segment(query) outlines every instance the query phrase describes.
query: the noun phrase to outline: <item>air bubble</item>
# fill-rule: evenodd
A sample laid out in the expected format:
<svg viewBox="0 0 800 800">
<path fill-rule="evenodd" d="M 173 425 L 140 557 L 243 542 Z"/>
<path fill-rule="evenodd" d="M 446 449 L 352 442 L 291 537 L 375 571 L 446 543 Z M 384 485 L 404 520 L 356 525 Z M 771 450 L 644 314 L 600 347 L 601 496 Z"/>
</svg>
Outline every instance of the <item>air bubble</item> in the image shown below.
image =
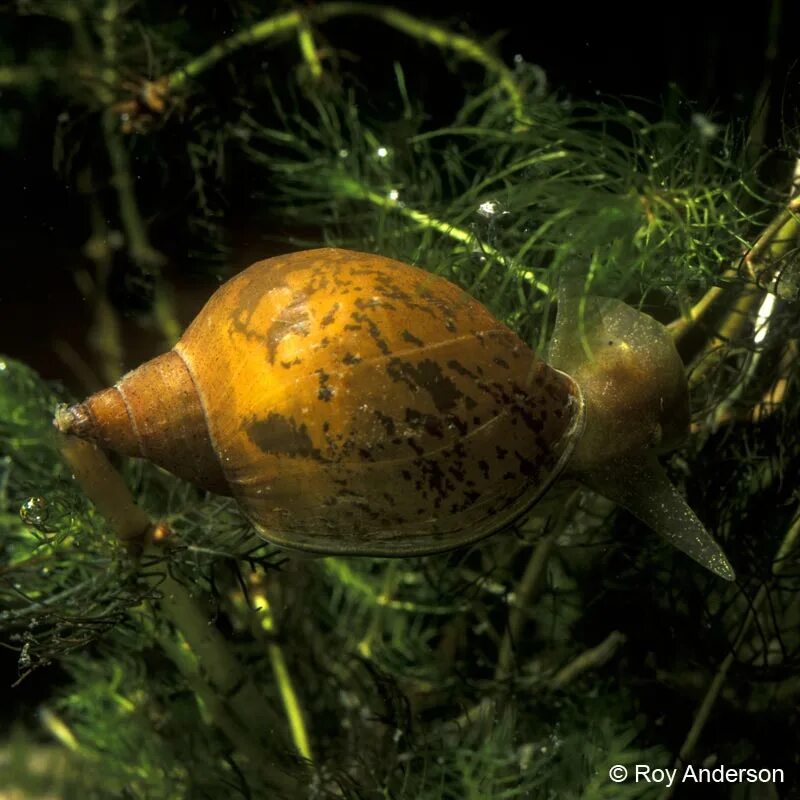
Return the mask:
<svg viewBox="0 0 800 800">
<path fill-rule="evenodd" d="M 39 530 L 44 530 L 50 516 L 50 511 L 48 503 L 44 497 L 38 496 L 33 496 L 23 503 L 19 511 L 20 517 L 24 523 L 33 527 Z"/>
</svg>

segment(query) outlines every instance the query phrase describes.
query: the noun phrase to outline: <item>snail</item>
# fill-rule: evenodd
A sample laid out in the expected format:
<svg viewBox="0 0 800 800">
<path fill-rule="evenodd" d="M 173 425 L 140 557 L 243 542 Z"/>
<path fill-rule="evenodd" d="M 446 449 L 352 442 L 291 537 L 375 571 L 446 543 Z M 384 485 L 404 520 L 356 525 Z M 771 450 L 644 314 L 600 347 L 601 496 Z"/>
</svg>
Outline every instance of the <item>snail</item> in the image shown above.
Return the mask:
<svg viewBox="0 0 800 800">
<path fill-rule="evenodd" d="M 328 248 L 295 253 L 257 262 L 218 289 L 170 352 L 156 357 L 83 402 L 57 410 L 55 424 L 61 432 L 89 439 L 114 452 L 145 458 L 212 492 L 233 495 L 262 536 L 278 546 L 322 554 L 397 556 L 430 554 L 459 547 L 500 531 L 529 511 L 558 477 L 576 479 L 626 508 L 701 564 L 730 581 L 735 575 L 725 555 L 666 477 L 655 454 L 678 443 L 689 429 L 688 389 L 682 363 L 666 330 L 657 321 L 619 301 L 583 297 L 562 287 L 553 337 L 545 361 L 466 292 L 441 277 L 381 256 Z"/>
</svg>

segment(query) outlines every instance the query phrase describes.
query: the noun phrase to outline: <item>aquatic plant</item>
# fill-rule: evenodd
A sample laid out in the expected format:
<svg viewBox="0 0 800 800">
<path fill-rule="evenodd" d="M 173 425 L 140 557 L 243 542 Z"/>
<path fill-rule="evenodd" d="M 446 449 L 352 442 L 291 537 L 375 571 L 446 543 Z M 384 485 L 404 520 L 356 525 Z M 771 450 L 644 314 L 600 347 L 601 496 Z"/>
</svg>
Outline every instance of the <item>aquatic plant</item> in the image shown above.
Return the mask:
<svg viewBox="0 0 800 800">
<path fill-rule="evenodd" d="M 74 398 L 14 358 L 0 360 L 0 632 L 18 673 L 17 698 L 38 675 L 48 677 L 35 718 L 24 705 L 0 760 L 3 784 L 34 793 L 87 797 L 656 797 L 670 790 L 607 780 L 611 765 L 701 763 L 798 768 L 792 739 L 800 650 L 797 621 L 800 443 L 798 412 L 798 202 L 792 191 L 793 163 L 769 160 L 756 123 L 748 130 L 705 118 L 677 95 L 665 109 L 610 101 L 578 102 L 548 88 L 542 69 L 520 61 L 510 69 L 481 41 L 388 7 L 339 1 L 236 20 L 236 30 L 198 46 L 191 19 L 171 20 L 146 4 L 27 2 L 19 7 L 58 37 L 0 73 L 18 106 L 0 113 L 9 148 L 30 114 L 47 103 L 56 108 L 55 163 L 90 231 L 74 278 L 94 315 L 90 339 L 100 380 L 116 380 L 129 360 L 116 291 L 136 299 L 137 313 L 166 350 L 180 333 L 176 261 L 187 253 L 194 270 L 226 275 L 237 214 L 245 214 L 271 253 L 327 244 L 367 250 L 423 265 L 470 291 L 538 351 L 553 332 L 555 283 L 565 265 L 583 264 L 587 292 L 626 299 L 668 323 L 689 371 L 693 405 L 693 436 L 664 464 L 735 565 L 738 582 L 729 585 L 674 553 L 628 514 L 573 486 L 549 497 L 506 534 L 449 554 L 400 560 L 295 558 L 259 539 L 230 500 L 209 495 L 144 462 L 109 461 L 89 447 L 58 439 L 50 421 L 57 404 Z M 481 70 L 464 78 L 449 117 L 430 123 L 424 99 L 408 89 L 408 65 L 393 64 L 390 95 L 370 104 L 327 24 L 356 16 Z M 776 730 L 772 753 L 748 737 L 765 720 Z M 781 147 L 796 157 L 796 133 L 787 127 Z M 72 356 L 79 377 L 93 371 Z"/>
</svg>

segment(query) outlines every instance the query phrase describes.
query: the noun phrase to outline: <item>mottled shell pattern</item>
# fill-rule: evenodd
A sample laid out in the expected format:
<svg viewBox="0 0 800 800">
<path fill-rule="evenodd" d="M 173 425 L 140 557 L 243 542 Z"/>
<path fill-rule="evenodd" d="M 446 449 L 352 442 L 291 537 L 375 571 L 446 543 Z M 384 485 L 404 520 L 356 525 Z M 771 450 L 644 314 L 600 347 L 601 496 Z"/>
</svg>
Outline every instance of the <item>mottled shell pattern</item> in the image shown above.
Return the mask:
<svg viewBox="0 0 800 800">
<path fill-rule="evenodd" d="M 518 518 L 539 498 L 561 471 L 583 426 L 581 391 L 569 376 L 550 367 L 466 292 L 440 277 L 382 256 L 321 248 L 257 262 L 217 290 L 174 349 L 187 368 L 197 392 L 213 450 L 230 491 L 266 539 L 283 546 L 317 552 L 391 556 L 438 552 L 488 536 Z"/>
</svg>

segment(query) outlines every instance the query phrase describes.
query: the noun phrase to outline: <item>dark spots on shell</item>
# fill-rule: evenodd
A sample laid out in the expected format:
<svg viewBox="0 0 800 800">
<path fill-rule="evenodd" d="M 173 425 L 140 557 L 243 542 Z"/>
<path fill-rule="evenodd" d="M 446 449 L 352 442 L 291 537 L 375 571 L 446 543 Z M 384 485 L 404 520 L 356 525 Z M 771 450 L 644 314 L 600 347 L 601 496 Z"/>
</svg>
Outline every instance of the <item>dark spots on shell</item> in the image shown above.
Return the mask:
<svg viewBox="0 0 800 800">
<path fill-rule="evenodd" d="M 450 513 L 456 513 L 464 511 L 470 508 L 480 497 L 479 493 L 472 491 L 464 492 L 464 501 L 461 503 L 453 503 L 448 509 Z"/>
<path fill-rule="evenodd" d="M 516 480 L 518 476 L 513 472 L 509 471 L 505 473 L 502 475 L 503 480 Z"/>
<path fill-rule="evenodd" d="M 404 329 L 402 333 L 402 339 L 407 342 L 416 346 L 420 347 L 424 346 L 424 342 L 415 336 L 410 332 L 408 330 Z"/>
<path fill-rule="evenodd" d="M 326 327 L 332 324 L 335 320 L 337 312 L 340 308 L 340 302 L 335 302 L 333 306 L 329 312 L 323 317 L 320 323 L 321 327 Z"/>
<path fill-rule="evenodd" d="M 441 466 L 436 460 L 423 458 L 415 462 L 415 465 L 426 482 L 428 488 L 435 494 L 434 507 L 439 508 L 442 500 L 446 498 L 455 491 L 455 486 L 443 471 Z"/>
<path fill-rule="evenodd" d="M 498 445 L 495 448 L 497 460 L 504 460 L 507 454 L 508 454 L 508 450 Z"/>
<path fill-rule="evenodd" d="M 375 342 L 382 354 L 387 355 L 391 352 L 388 344 L 381 334 L 380 328 L 374 320 L 367 315 L 360 312 L 352 312 L 350 315 L 354 322 L 360 325 L 363 323 L 367 325 L 367 329 L 370 336 Z"/>
<path fill-rule="evenodd" d="M 328 433 L 330 429 L 330 422 L 326 420 L 326 421 L 323 422 L 323 424 L 322 428 L 324 433 Z"/>
<path fill-rule="evenodd" d="M 453 319 L 449 317 L 447 317 L 444 324 L 447 331 L 453 333 L 457 333 L 457 327 Z"/>
<path fill-rule="evenodd" d="M 557 402 L 563 402 L 564 398 L 564 388 L 559 384 L 553 382 L 547 384 L 544 388 L 545 393 Z"/>
<path fill-rule="evenodd" d="M 373 296 L 367 300 L 360 298 L 356 299 L 355 305 L 358 309 L 363 310 L 382 307 L 391 310 L 395 310 L 395 306 L 378 297 Z"/>
<path fill-rule="evenodd" d="M 333 275 L 333 280 L 337 288 L 342 295 L 348 292 L 342 291 L 348 287 L 352 286 L 353 282 L 352 280 L 349 280 L 343 276 L 340 270 L 337 270 Z"/>
<path fill-rule="evenodd" d="M 425 452 L 423 447 L 420 446 L 414 438 L 410 438 L 405 441 L 411 449 L 413 449 L 416 454 L 420 456 Z"/>
<path fill-rule="evenodd" d="M 475 416 L 472 419 L 473 426 L 480 426 L 482 421 L 481 417 Z"/>
<path fill-rule="evenodd" d="M 368 461 L 375 461 L 374 457 L 368 449 L 364 448 L 359 448 L 357 452 L 361 460 Z"/>
<path fill-rule="evenodd" d="M 441 419 L 437 416 L 419 411 L 415 409 L 406 408 L 405 421 L 416 431 L 423 431 L 427 434 L 436 438 L 443 438 L 444 434 L 444 427 Z"/>
<path fill-rule="evenodd" d="M 303 362 L 299 357 L 295 357 L 294 361 L 281 361 L 281 366 L 286 369 L 288 369 Z"/>
<path fill-rule="evenodd" d="M 517 451 L 514 454 L 519 462 L 519 467 L 521 474 L 528 478 L 536 478 L 539 473 L 537 466 L 530 460 Z"/>
<path fill-rule="evenodd" d="M 373 413 L 383 427 L 387 434 L 387 435 L 392 436 L 395 434 L 396 430 L 394 419 L 390 416 L 383 413 L 380 410 L 376 409 Z M 397 440 L 398 444 L 401 440 Z"/>
<path fill-rule="evenodd" d="M 294 296 L 289 304 L 283 308 L 279 315 L 275 318 L 267 331 L 267 343 L 270 363 L 274 364 L 277 349 L 283 340 L 289 336 L 296 335 L 305 337 L 309 335 L 311 327 L 306 295 L 299 291 Z"/>
<path fill-rule="evenodd" d="M 477 379 L 477 375 L 464 366 L 456 359 L 452 359 L 447 362 L 447 367 L 462 376 L 470 377 L 474 380 Z"/>
<path fill-rule="evenodd" d="M 321 272 L 315 272 L 302 290 L 307 296 L 310 296 L 321 290 L 328 288 L 329 282 L 328 275 Z"/>
<path fill-rule="evenodd" d="M 494 357 L 492 362 L 504 369 L 510 369 L 510 364 L 502 358 L 498 357 Z"/>
<path fill-rule="evenodd" d="M 555 408 L 557 409 L 554 409 L 554 415 L 557 419 L 561 419 L 563 416 L 563 410 L 559 408 Z"/>
<path fill-rule="evenodd" d="M 358 324 L 347 323 L 344 327 L 345 330 L 352 331 L 358 331 L 362 330 L 362 326 Z"/>
<path fill-rule="evenodd" d="M 415 364 L 396 358 L 392 358 L 387 365 L 387 372 L 394 381 L 403 381 L 411 390 L 423 389 L 429 393 L 437 410 L 443 412 L 453 408 L 462 394 L 452 380 L 443 374 L 440 366 L 437 362 L 427 359 Z"/>
<path fill-rule="evenodd" d="M 463 482 L 465 477 L 465 473 L 463 469 L 458 467 L 454 465 L 449 468 L 448 471 L 458 482 Z"/>
<path fill-rule="evenodd" d="M 412 476 L 410 471 L 406 469 L 402 469 L 401 474 L 402 478 L 406 481 L 410 481 L 412 480 Z"/>
<path fill-rule="evenodd" d="M 514 413 L 522 418 L 528 428 L 538 435 L 543 429 L 543 423 L 540 418 L 535 417 L 533 412 L 529 406 L 535 405 L 531 398 L 528 397 L 523 394 L 523 403 L 513 403 L 512 408 Z"/>
<path fill-rule="evenodd" d="M 375 278 L 376 280 L 387 275 L 385 268 L 377 267 L 360 267 L 353 263 L 351 263 L 349 270 L 350 274 L 354 276 L 367 276 Z"/>
<path fill-rule="evenodd" d="M 464 400 L 465 406 L 467 410 L 471 410 L 477 406 L 477 402 L 472 397 L 468 395 L 464 395 Z"/>
<path fill-rule="evenodd" d="M 484 478 L 484 479 L 488 480 L 489 476 L 489 465 L 487 461 L 482 459 L 478 461 L 478 466 Z"/>
<path fill-rule="evenodd" d="M 298 424 L 294 418 L 289 418 L 273 412 L 262 420 L 254 420 L 248 424 L 246 429 L 248 437 L 262 452 L 294 458 L 310 458 L 322 461 L 324 460 L 319 449 L 314 447 L 311 437 L 305 424 Z"/>
<path fill-rule="evenodd" d="M 390 273 L 383 271 L 375 275 L 375 282 L 382 294 L 388 299 L 402 303 L 407 309 L 424 313 L 433 316 L 437 316 L 437 310 L 429 304 L 417 302 L 412 296 L 397 285 Z"/>
<path fill-rule="evenodd" d="M 349 352 L 345 354 L 341 362 L 349 366 L 357 364 L 362 361 L 362 358 Z"/>
<path fill-rule="evenodd" d="M 468 424 L 455 414 L 448 414 L 446 418 L 449 426 L 454 427 L 458 430 L 459 434 L 463 436 L 467 434 L 468 430 Z"/>
<path fill-rule="evenodd" d="M 317 398 L 325 402 L 329 402 L 334 394 L 334 390 L 329 386 L 330 374 L 320 367 L 314 373 L 318 375 L 319 385 Z"/>
<path fill-rule="evenodd" d="M 460 442 L 456 442 L 452 449 L 452 455 L 460 459 L 465 459 L 467 456 L 466 450 L 462 442 L 458 441 Z"/>
</svg>

